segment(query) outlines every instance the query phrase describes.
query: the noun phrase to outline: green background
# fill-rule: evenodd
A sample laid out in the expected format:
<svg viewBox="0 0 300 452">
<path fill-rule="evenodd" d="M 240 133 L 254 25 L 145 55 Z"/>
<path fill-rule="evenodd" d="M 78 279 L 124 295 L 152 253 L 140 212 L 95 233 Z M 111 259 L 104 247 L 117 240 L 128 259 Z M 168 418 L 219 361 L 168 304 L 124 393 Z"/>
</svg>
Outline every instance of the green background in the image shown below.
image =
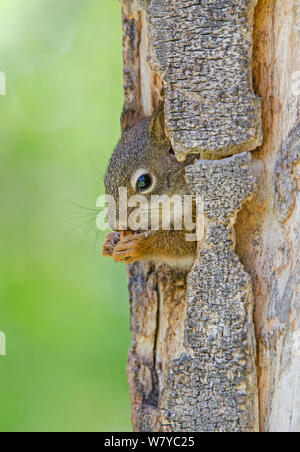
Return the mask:
<svg viewBox="0 0 300 452">
<path fill-rule="evenodd" d="M 129 345 L 129 309 L 126 290 L 127 283 L 124 267 L 102 257 L 100 251 L 103 234 L 97 235 L 95 225 L 96 198 L 103 192 L 102 179 L 109 157 L 120 135 L 119 117 L 122 108 L 121 9 L 118 0 L 0 0 L 0 70 L 7 74 L 7 95 L 0 97 L 0 140 L 1 151 L 0 174 L 0 207 L 0 328 L 7 336 L 7 357 L 0 357 L 0 431 L 131 431 L 128 387 L 126 377 L 126 362 Z"/>
</svg>

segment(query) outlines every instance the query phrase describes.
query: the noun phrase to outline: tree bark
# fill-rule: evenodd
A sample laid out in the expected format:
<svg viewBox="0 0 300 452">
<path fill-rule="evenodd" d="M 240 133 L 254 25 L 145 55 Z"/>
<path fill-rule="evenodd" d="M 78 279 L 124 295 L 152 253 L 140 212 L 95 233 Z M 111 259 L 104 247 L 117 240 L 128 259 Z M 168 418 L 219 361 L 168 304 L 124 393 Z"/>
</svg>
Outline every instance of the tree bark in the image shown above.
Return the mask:
<svg viewBox="0 0 300 452">
<path fill-rule="evenodd" d="M 203 2 L 192 0 L 123 0 L 124 60 L 125 103 L 122 118 L 123 131 L 144 117 L 150 116 L 163 100 L 165 107 L 166 131 L 172 142 L 177 158 L 183 161 L 188 153 L 200 153 L 201 159 L 188 169 L 186 176 L 191 192 L 199 198 L 201 206 L 199 245 L 193 268 L 189 275 L 149 264 L 137 263 L 128 267 L 131 313 L 132 343 L 128 363 L 128 375 L 131 393 L 133 430 L 141 431 L 300 431 L 300 266 L 299 237 L 300 137 L 299 108 L 300 86 L 300 3 L 290 0 L 210 0 Z"/>
<path fill-rule="evenodd" d="M 300 223 L 299 189 L 300 137 L 299 105 L 300 93 L 300 3 L 292 0 L 279 1 L 261 0 L 256 7 L 254 25 L 254 46 L 253 69 L 255 91 L 263 98 L 263 116 L 264 144 L 253 157 L 263 162 L 264 170 L 259 182 L 255 197 L 245 207 L 239 215 L 236 228 L 237 234 L 237 252 L 252 278 L 255 302 L 255 326 L 258 343 L 258 365 L 261 431 L 281 431 L 300 432 L 300 251 L 299 235 Z"/>
</svg>

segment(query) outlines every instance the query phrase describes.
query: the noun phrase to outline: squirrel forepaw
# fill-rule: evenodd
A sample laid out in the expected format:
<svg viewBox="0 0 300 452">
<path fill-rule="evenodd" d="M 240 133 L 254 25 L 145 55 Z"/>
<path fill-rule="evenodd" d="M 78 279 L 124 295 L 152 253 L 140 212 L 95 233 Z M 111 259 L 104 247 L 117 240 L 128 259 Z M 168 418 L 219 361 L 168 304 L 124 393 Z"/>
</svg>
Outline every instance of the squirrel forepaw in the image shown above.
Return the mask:
<svg viewBox="0 0 300 452">
<path fill-rule="evenodd" d="M 106 257 L 112 257 L 114 252 L 114 250 L 117 244 L 120 240 L 120 238 L 121 234 L 116 232 L 112 232 L 108 234 L 107 233 L 106 239 L 103 245 L 102 251 L 102 255 Z"/>
<path fill-rule="evenodd" d="M 129 264 L 139 260 L 143 257 L 139 251 L 138 246 L 141 240 L 145 238 L 143 234 L 132 234 L 121 237 L 121 240 L 117 244 L 114 249 L 113 256 L 115 262 L 124 262 L 127 264 Z"/>
</svg>

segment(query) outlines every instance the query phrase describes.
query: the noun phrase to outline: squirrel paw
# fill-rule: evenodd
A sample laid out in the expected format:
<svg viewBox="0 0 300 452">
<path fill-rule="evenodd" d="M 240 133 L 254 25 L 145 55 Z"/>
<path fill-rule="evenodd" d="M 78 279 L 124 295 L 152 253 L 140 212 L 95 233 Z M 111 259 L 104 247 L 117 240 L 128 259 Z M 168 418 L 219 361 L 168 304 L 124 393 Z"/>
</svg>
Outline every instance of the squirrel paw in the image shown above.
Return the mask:
<svg viewBox="0 0 300 452">
<path fill-rule="evenodd" d="M 103 245 L 102 251 L 102 255 L 106 257 L 112 257 L 114 252 L 114 250 L 117 244 L 120 240 L 120 238 L 121 234 L 116 232 L 112 232 L 108 234 L 107 233 L 106 239 Z"/>
<path fill-rule="evenodd" d="M 141 240 L 146 237 L 142 234 L 131 234 L 129 235 L 123 235 L 120 240 L 117 244 L 114 249 L 113 256 L 115 262 L 124 262 L 127 264 L 129 264 L 139 260 L 143 257 L 138 250 L 137 247 Z"/>
</svg>

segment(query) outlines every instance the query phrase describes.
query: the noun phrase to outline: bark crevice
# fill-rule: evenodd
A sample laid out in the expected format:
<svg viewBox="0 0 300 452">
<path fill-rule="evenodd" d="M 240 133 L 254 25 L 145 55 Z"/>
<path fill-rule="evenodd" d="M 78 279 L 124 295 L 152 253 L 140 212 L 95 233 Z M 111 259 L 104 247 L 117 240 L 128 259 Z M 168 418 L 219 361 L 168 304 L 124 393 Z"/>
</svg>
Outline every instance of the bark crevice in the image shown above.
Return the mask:
<svg viewBox="0 0 300 452">
<path fill-rule="evenodd" d="M 124 70 L 125 104 L 122 123 L 124 130 L 156 109 L 161 100 L 165 97 L 166 128 L 179 159 L 184 159 L 188 153 L 202 151 L 202 157 L 211 159 L 206 163 L 199 161 L 191 187 L 201 196 L 199 173 L 204 171 L 208 180 L 219 164 L 219 183 L 212 189 L 208 204 L 217 200 L 220 205 L 227 195 L 219 191 L 228 176 L 228 167 L 237 162 L 234 157 L 212 162 L 234 152 L 249 151 L 262 143 L 260 103 L 256 95 L 262 98 L 264 144 L 253 155 L 253 161 L 246 171 L 252 167 L 257 179 L 253 197 L 233 211 L 228 223 L 220 224 L 223 210 L 219 208 L 216 222 L 206 217 L 206 237 L 199 250 L 195 265 L 187 283 L 186 278 L 164 267 L 158 269 L 144 264 L 135 264 L 129 269 L 132 316 L 131 324 L 132 342 L 128 370 L 132 401 L 133 428 L 138 431 L 255 431 L 258 427 L 257 418 L 259 414 L 261 431 L 299 431 L 300 381 L 300 248 L 299 232 L 300 216 L 300 104 L 300 6 L 292 0 L 259 0 L 254 11 L 254 34 L 253 30 L 253 11 L 256 1 L 238 0 L 210 1 L 204 6 L 193 0 L 152 0 L 149 10 L 150 2 L 124 0 Z M 227 214 L 240 187 L 235 178 L 239 171 L 238 166 L 228 180 L 233 194 L 224 209 Z M 257 368 L 259 388 L 259 409 L 257 403 L 255 352 L 252 318 L 254 292 L 254 321 L 257 340 Z M 208 270 L 222 267 L 225 274 L 234 275 L 235 292 L 231 292 L 217 270 Z M 226 352 L 226 338 L 233 340 L 231 350 Z M 151 83 L 151 89 L 143 89 L 143 83 Z M 209 197 L 201 191 L 204 204 Z M 241 327 L 236 335 L 236 323 Z"/>
</svg>

